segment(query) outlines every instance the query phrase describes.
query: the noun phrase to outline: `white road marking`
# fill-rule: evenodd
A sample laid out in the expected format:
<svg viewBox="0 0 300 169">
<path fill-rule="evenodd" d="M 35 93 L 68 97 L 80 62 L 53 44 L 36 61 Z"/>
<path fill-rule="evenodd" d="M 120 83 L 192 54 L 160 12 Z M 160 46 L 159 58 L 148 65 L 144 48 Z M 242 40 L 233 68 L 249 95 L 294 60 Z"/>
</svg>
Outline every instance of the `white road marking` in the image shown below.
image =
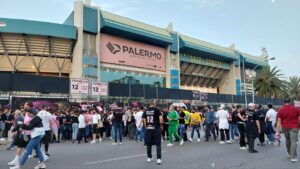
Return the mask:
<svg viewBox="0 0 300 169">
<path fill-rule="evenodd" d="M 114 161 L 128 159 L 140 157 L 145 156 L 147 156 L 147 154 L 136 154 L 138 155 L 134 155 L 122 157 L 109 159 L 98 161 L 86 162 L 85 165 L 101 164 L 102 163 Z M 166 153 L 166 151 L 162 151 L 162 153 Z M 155 152 L 153 155 L 156 154 Z"/>
</svg>

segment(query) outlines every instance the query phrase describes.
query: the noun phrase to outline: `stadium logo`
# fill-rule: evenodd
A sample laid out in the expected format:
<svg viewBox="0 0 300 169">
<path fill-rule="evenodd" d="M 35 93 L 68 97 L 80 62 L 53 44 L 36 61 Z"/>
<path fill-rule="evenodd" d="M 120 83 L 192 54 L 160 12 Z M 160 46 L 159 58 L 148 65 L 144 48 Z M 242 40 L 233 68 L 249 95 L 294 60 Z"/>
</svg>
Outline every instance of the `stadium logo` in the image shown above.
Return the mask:
<svg viewBox="0 0 300 169">
<path fill-rule="evenodd" d="M 153 59 L 161 60 L 162 56 L 159 52 L 155 52 L 145 49 L 138 48 L 129 46 L 116 44 L 114 43 L 108 42 L 107 45 L 106 45 L 110 52 L 115 55 L 116 53 L 121 52 L 124 54 L 130 54 L 131 56 L 140 57 L 145 57 Z"/>
<path fill-rule="evenodd" d="M 106 45 L 109 50 L 112 54 L 115 54 L 121 51 L 121 47 L 117 44 L 113 44 L 110 42 Z"/>
</svg>

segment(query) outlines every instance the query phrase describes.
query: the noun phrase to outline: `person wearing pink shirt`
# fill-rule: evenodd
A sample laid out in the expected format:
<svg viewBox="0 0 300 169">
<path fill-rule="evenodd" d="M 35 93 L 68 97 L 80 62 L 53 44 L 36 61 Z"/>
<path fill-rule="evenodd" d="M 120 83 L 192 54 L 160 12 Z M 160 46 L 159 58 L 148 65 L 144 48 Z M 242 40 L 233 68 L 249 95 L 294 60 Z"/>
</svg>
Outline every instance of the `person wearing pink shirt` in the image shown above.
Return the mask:
<svg viewBox="0 0 300 169">
<path fill-rule="evenodd" d="M 92 138 L 92 131 L 93 119 L 92 110 L 88 110 L 90 111 L 86 111 L 89 113 L 86 113 L 85 117 L 86 123 L 87 124 L 86 127 L 86 138 Z"/>
<path fill-rule="evenodd" d="M 59 141 L 58 138 L 59 121 L 58 119 L 57 112 L 53 112 L 51 116 L 51 120 L 52 118 L 51 122 L 50 126 L 51 124 L 51 129 L 54 135 L 57 142 Z"/>
</svg>

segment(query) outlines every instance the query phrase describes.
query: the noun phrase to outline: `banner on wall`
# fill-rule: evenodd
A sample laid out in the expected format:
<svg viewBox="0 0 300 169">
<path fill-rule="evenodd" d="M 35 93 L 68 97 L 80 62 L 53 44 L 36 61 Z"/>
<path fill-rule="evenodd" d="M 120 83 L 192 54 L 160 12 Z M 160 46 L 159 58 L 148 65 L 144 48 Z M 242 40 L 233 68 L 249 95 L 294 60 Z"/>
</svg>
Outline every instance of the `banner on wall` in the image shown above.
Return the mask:
<svg viewBox="0 0 300 169">
<path fill-rule="evenodd" d="M 70 93 L 73 94 L 88 94 L 88 80 L 84 79 L 70 79 Z"/>
<path fill-rule="evenodd" d="M 91 92 L 93 96 L 107 96 L 108 94 L 108 84 L 106 83 L 96 82 L 92 82 L 92 92 Z"/>
<path fill-rule="evenodd" d="M 101 45 L 100 50 L 101 48 L 100 61 L 103 63 L 107 63 L 114 64 L 131 66 L 149 69 L 161 71 L 166 71 L 166 49 L 164 48 L 155 46 L 121 38 L 105 34 L 101 34 Z"/>
</svg>

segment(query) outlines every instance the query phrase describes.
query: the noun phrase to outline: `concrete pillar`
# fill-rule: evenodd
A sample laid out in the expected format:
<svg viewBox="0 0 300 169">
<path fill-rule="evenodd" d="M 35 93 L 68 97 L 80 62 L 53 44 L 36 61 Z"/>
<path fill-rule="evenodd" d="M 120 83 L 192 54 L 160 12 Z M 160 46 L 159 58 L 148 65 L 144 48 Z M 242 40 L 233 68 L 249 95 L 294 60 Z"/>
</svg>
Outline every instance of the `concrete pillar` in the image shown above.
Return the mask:
<svg viewBox="0 0 300 169">
<path fill-rule="evenodd" d="M 100 42 L 101 35 L 100 31 L 101 25 L 101 21 L 100 17 L 101 19 L 100 12 L 100 8 L 98 8 L 98 32 L 96 36 L 96 48 L 95 46 L 96 53 L 98 60 L 98 70 L 97 74 L 98 76 L 97 80 L 99 81 L 101 80 L 100 71 L 101 71 L 100 58 L 101 57 L 100 52 L 101 40 Z"/>
<path fill-rule="evenodd" d="M 225 78 L 223 83 L 219 89 L 220 93 L 223 94 L 227 94 L 236 95 L 236 67 L 234 63 L 232 63 L 230 68 L 229 75 L 226 77 Z"/>
<path fill-rule="evenodd" d="M 170 78 L 171 80 L 170 73 L 170 47 L 169 45 L 166 49 L 166 88 L 170 88 L 171 87 L 171 83 Z"/>
<path fill-rule="evenodd" d="M 82 78 L 82 64 L 83 46 L 83 2 L 81 1 L 76 1 L 74 4 L 74 26 L 78 27 L 77 28 L 77 41 L 74 47 L 73 56 L 71 67 L 70 78 Z"/>
</svg>

